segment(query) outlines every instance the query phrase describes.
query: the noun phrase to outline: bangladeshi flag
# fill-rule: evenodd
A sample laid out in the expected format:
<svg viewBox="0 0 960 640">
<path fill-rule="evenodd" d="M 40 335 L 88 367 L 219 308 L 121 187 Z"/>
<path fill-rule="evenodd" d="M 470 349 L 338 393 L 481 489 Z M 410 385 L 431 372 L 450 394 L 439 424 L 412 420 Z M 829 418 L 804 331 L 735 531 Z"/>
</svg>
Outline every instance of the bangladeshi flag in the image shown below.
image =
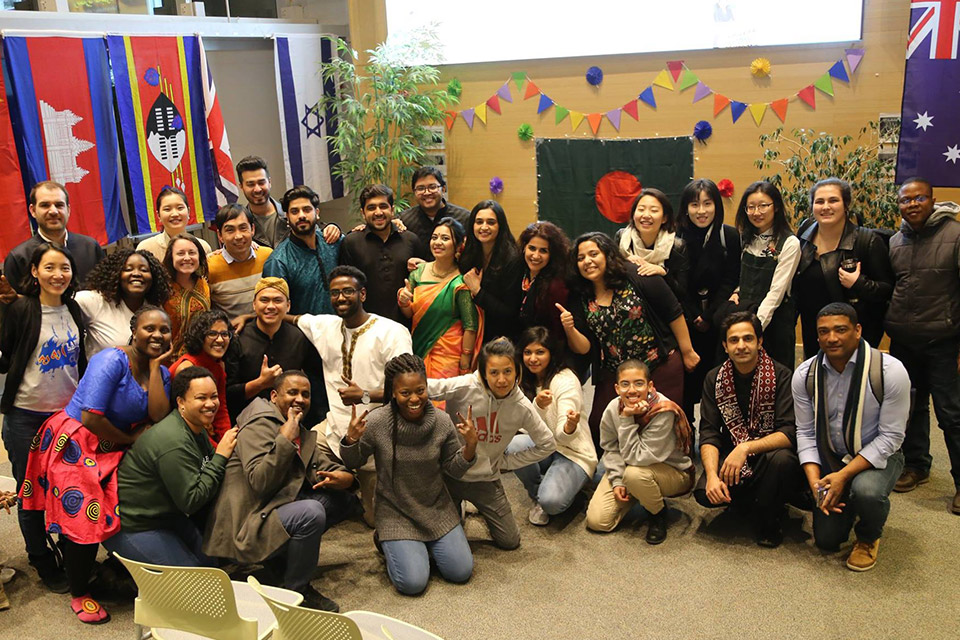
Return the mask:
<svg viewBox="0 0 960 640">
<path fill-rule="evenodd" d="M 70 203 L 69 230 L 93 237 L 103 245 L 128 235 L 122 218 L 117 136 L 106 50 L 103 38 L 65 37 L 39 35 L 27 37 L 4 36 L 3 43 L 12 96 L 10 114 L 15 134 L 19 137 L 23 156 L 22 172 L 26 188 L 47 179 L 62 183 L 68 192 Z"/>
<path fill-rule="evenodd" d="M 199 47 L 197 36 L 142 37 L 138 36 L 108 36 L 107 41 L 113 73 L 125 153 L 137 226 L 140 233 L 159 230 L 159 218 L 155 209 L 155 197 L 166 186 L 176 186 L 187 194 L 191 224 L 213 218 L 217 207 L 205 114 Z"/>
<path fill-rule="evenodd" d="M 630 206 L 643 187 L 654 187 L 665 192 L 677 208 L 681 191 L 693 177 L 693 145 L 690 137 L 615 140 L 577 139 L 538 139 L 536 143 L 539 219 L 552 221 L 565 230 L 571 239 L 589 231 L 601 231 L 612 235 L 632 218 Z"/>
<path fill-rule="evenodd" d="M 2 72 L 0 74 L 0 193 L 5 194 L 0 200 L 0 257 L 4 257 L 17 245 L 30 237 L 31 229 L 28 220 L 27 206 L 18 155 L 12 129 Z"/>
</svg>

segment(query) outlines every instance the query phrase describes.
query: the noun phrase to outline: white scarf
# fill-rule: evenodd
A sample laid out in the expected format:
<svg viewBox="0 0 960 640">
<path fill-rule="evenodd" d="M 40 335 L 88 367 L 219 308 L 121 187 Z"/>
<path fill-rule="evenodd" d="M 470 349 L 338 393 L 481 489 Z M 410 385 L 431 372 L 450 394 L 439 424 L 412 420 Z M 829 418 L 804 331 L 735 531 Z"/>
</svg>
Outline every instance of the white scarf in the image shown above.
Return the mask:
<svg viewBox="0 0 960 640">
<path fill-rule="evenodd" d="M 628 255 L 636 256 L 651 264 L 662 266 L 669 257 L 674 244 L 676 234 L 661 227 L 652 249 L 647 249 L 637 228 L 631 223 L 620 235 L 620 248 Z"/>
</svg>

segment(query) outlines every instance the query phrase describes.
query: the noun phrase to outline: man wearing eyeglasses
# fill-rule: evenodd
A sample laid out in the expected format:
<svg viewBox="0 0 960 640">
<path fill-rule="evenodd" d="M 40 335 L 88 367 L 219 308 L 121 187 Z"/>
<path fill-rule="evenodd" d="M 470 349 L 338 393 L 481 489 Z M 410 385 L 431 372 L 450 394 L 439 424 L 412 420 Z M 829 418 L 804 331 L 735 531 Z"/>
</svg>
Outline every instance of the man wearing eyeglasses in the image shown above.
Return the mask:
<svg viewBox="0 0 960 640">
<path fill-rule="evenodd" d="M 437 222 L 448 216 L 460 222 L 466 228 L 469 221 L 470 211 L 462 207 L 446 202 L 444 197 L 446 184 L 442 174 L 436 167 L 426 166 L 418 168 L 412 177 L 411 184 L 417 204 L 400 213 L 400 219 L 409 231 L 417 235 L 425 248 L 429 246 L 429 241 Z"/>
<path fill-rule="evenodd" d="M 408 276 L 408 262 L 412 257 L 425 258 L 423 245 L 418 236 L 409 231 L 400 231 L 392 223 L 394 216 L 394 191 L 383 183 L 365 187 L 361 192 L 359 198 L 362 215 L 366 224 L 360 231 L 354 231 L 347 235 L 341 247 L 340 264 L 354 266 L 364 272 L 368 282 L 365 308 L 378 315 L 389 318 L 409 327 L 410 321 L 401 313 L 396 300 L 397 290 L 405 286 L 405 280 Z"/>
<path fill-rule="evenodd" d="M 958 352 L 960 348 L 960 223 L 956 219 L 960 206 L 952 202 L 936 203 L 930 183 L 923 178 L 911 178 L 904 182 L 898 191 L 898 204 L 903 220 L 899 231 L 890 240 L 890 260 L 897 279 L 884 326 L 891 339 L 890 353 L 904 364 L 910 377 L 914 398 L 902 448 L 906 465 L 895 486 L 897 492 L 907 492 L 928 481 L 931 467 L 929 400 L 932 394 L 938 423 L 944 434 L 956 491 L 951 507 L 952 513 L 960 515 L 960 381 L 957 370 Z"/>
<path fill-rule="evenodd" d="M 754 528 L 756 544 L 773 549 L 783 541 L 782 522 L 787 501 L 795 496 L 801 485 L 801 470 L 796 450 L 796 429 L 790 370 L 764 352 L 761 323 L 754 313 L 739 310 L 727 316 L 721 324 L 722 344 L 729 358 L 720 366 L 708 372 L 704 383 L 699 427 L 700 451 L 704 470 L 694 488 L 694 498 L 707 509 L 731 506 L 742 513 L 748 513 Z"/>
</svg>

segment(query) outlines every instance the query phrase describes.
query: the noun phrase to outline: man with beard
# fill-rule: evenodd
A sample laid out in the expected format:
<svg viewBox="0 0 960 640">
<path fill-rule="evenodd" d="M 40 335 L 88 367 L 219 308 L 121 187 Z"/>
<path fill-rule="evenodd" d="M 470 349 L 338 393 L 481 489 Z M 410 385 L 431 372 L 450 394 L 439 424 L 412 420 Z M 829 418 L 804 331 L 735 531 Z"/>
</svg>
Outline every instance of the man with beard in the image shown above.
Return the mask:
<svg viewBox="0 0 960 640">
<path fill-rule="evenodd" d="M 236 450 L 227 462 L 222 488 L 207 523 L 203 553 L 246 563 L 270 563 L 269 559 L 283 557 L 281 586 L 303 594 L 305 606 L 330 611 L 340 611 L 337 604 L 314 589 L 310 583 L 317 566 L 321 536 L 330 525 L 341 520 L 347 514 L 352 498 L 346 491 L 354 484 L 354 476 L 343 466 L 331 460 L 323 442 L 318 442 L 317 433 L 301 425 L 301 420 L 309 409 L 311 398 L 310 382 L 302 371 L 291 370 L 279 375 L 269 400 L 257 397 L 239 416 Z"/>
<path fill-rule="evenodd" d="M 355 404 L 358 413 L 378 407 L 383 403 L 384 368 L 389 360 L 401 354 L 412 353 L 412 340 L 408 330 L 396 321 L 365 311 L 363 304 L 366 298 L 366 277 L 358 268 L 340 265 L 330 273 L 329 301 L 337 315 L 303 315 L 292 318 L 320 354 L 330 410 L 318 429 L 324 434 L 331 449 L 339 458 L 340 441 L 347 432 L 351 419 L 351 409 Z M 357 471 L 364 510 L 364 522 L 374 527 L 373 508 L 376 474 L 371 460 Z"/>
<path fill-rule="evenodd" d="M 271 180 L 267 164 L 262 158 L 255 156 L 248 156 L 237 162 L 236 169 L 240 186 L 248 202 L 246 209 L 252 214 L 254 229 L 253 241 L 261 246 L 275 248 L 288 237 L 290 231 L 287 219 L 281 214 L 281 205 L 271 197 Z M 329 224 L 322 228 L 325 241 L 332 244 L 342 235 L 336 224 Z"/>
<path fill-rule="evenodd" d="M 410 322 L 400 311 L 396 299 L 396 291 L 404 286 L 408 273 L 408 262 L 411 257 L 423 257 L 423 246 L 419 238 L 410 231 L 398 231 L 392 223 L 394 216 L 394 192 L 387 186 L 380 183 L 363 188 L 359 197 L 361 209 L 366 225 L 364 229 L 347 235 L 341 247 L 340 264 L 354 266 L 363 271 L 369 284 L 365 306 L 370 311 L 408 326 Z"/>
<path fill-rule="evenodd" d="M 328 292 L 328 274 L 337 266 L 342 237 L 332 244 L 325 243 L 317 224 L 319 196 L 307 186 L 296 186 L 283 195 L 282 203 L 291 232 L 290 236 L 279 244 L 264 265 L 263 276 L 284 278 L 290 288 L 291 314 L 331 314 L 333 310 Z"/>
</svg>

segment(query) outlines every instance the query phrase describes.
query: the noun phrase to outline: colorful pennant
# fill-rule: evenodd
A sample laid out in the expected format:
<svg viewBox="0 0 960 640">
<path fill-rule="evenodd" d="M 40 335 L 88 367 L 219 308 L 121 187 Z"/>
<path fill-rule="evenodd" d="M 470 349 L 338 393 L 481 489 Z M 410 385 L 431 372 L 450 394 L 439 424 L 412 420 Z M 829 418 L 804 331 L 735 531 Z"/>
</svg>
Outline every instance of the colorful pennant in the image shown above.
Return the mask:
<svg viewBox="0 0 960 640">
<path fill-rule="evenodd" d="M 713 93 L 712 89 L 700 80 L 696 87 L 693 102 L 695 103 Z"/>
<path fill-rule="evenodd" d="M 603 114 L 599 113 L 586 114 L 586 118 L 595 136 L 596 135 L 603 117 Z"/>
<path fill-rule="evenodd" d="M 653 85 L 668 89 L 673 91 L 673 84 L 671 83 L 670 76 L 666 70 L 661 70 L 653 82 Z"/>
<path fill-rule="evenodd" d="M 637 100 L 632 100 L 622 106 L 622 110 L 632 117 L 634 120 L 638 120 L 638 104 Z"/>
<path fill-rule="evenodd" d="M 762 120 L 768 105 L 767 103 L 752 103 L 749 105 L 749 109 L 753 118 L 758 126 L 759 126 Z"/>
<path fill-rule="evenodd" d="M 502 113 L 499 101 L 499 94 L 495 94 L 487 100 L 485 104 L 492 110 L 499 115 L 503 114 Z"/>
<path fill-rule="evenodd" d="M 559 124 L 569 113 L 569 110 L 559 105 L 556 105 L 555 114 L 555 124 Z"/>
<path fill-rule="evenodd" d="M 528 81 L 526 91 L 524 95 L 524 100 L 528 99 L 532 97 L 541 93 L 538 87 L 532 81 Z"/>
<path fill-rule="evenodd" d="M 461 115 L 466 123 L 469 129 L 473 130 L 472 129 L 474 123 L 475 113 L 474 108 L 469 108 L 461 111 Z"/>
<path fill-rule="evenodd" d="M 537 113 L 540 114 L 547 109 L 554 105 L 554 102 L 545 94 L 540 93 L 540 96 Z"/>
<path fill-rule="evenodd" d="M 701 84 L 697 75 L 689 70 L 685 69 L 681 77 L 677 86 L 680 91 L 683 91 L 692 86 Z"/>
<path fill-rule="evenodd" d="M 788 98 L 784 98 L 772 102 L 770 105 L 771 108 L 781 121 L 781 122 L 785 122 L 786 113 L 788 105 Z"/>
<path fill-rule="evenodd" d="M 478 119 L 485 124 L 487 119 L 487 106 L 486 102 L 476 106 L 475 109 L 475 114 Z"/>
<path fill-rule="evenodd" d="M 653 91 L 652 86 L 650 86 L 645 89 L 639 94 L 638 98 L 656 110 L 656 104 L 655 97 Z"/>
<path fill-rule="evenodd" d="M 579 126 L 584 119 L 584 115 L 582 112 L 574 111 L 570 111 L 570 117 L 572 129 L 574 132 Z"/>
<path fill-rule="evenodd" d="M 605 115 L 615 130 L 619 131 L 621 122 L 622 112 L 619 108 L 607 112 Z"/>
<path fill-rule="evenodd" d="M 797 96 L 804 102 L 814 109 L 816 108 L 815 99 L 815 90 L 814 85 L 810 85 L 798 92 Z"/>
<path fill-rule="evenodd" d="M 518 91 L 522 90 L 523 84 L 527 79 L 527 75 L 526 72 L 515 72 L 511 74 L 512 78 L 516 85 Z"/>
<path fill-rule="evenodd" d="M 670 72 L 675 83 L 680 77 L 681 73 L 685 70 L 684 60 L 680 60 L 678 61 L 667 61 L 667 68 Z"/>
<path fill-rule="evenodd" d="M 512 103 L 512 98 L 509 87 L 509 83 L 504 83 L 497 92 L 498 96 L 507 102 Z"/>
<path fill-rule="evenodd" d="M 735 124 L 742 115 L 747 108 L 747 104 L 742 102 L 736 101 L 730 101 L 730 105 L 732 117 L 732 120 Z"/>
<path fill-rule="evenodd" d="M 832 96 L 834 95 L 834 91 L 830 73 L 826 73 L 815 81 L 814 82 L 814 87 L 826 94 Z"/>
<path fill-rule="evenodd" d="M 860 48 L 851 48 L 845 50 L 845 56 L 850 69 L 851 74 L 856 71 L 865 53 L 864 49 Z"/>
<path fill-rule="evenodd" d="M 730 103 L 730 99 L 720 94 L 714 94 L 714 108 L 713 112 L 715 117 L 727 107 Z"/>
<path fill-rule="evenodd" d="M 838 60 L 829 70 L 828 72 L 831 77 L 840 80 L 844 82 L 849 82 L 849 77 L 843 64 L 842 60 Z"/>
</svg>

